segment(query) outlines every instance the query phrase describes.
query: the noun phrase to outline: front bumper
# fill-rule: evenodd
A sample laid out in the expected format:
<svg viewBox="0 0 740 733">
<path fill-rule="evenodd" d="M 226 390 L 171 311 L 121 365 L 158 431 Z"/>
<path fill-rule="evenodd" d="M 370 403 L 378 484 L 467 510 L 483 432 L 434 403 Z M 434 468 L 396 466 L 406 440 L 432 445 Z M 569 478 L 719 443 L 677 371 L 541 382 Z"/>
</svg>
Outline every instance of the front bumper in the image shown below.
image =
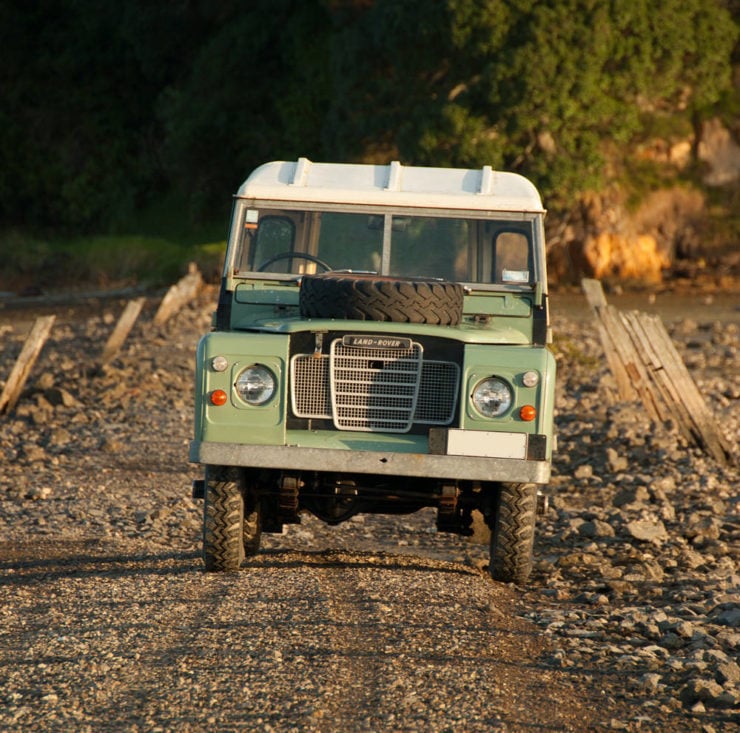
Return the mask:
<svg viewBox="0 0 740 733">
<path fill-rule="evenodd" d="M 447 479 L 546 484 L 550 476 L 550 462 L 545 460 L 431 454 L 385 451 L 362 451 L 290 446 L 273 446 L 191 441 L 189 459 L 193 463 L 293 470 L 334 472 L 348 474 L 355 473 Z"/>
</svg>

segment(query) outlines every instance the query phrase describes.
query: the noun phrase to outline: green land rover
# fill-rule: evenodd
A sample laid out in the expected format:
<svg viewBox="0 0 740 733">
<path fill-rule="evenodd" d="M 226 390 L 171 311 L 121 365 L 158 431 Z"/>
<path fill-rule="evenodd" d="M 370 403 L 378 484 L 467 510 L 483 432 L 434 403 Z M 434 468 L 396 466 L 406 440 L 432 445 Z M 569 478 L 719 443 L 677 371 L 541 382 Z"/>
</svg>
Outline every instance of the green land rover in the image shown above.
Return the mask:
<svg viewBox="0 0 740 733">
<path fill-rule="evenodd" d="M 193 494 L 204 499 L 203 554 L 207 571 L 232 571 L 259 549 L 261 532 L 279 532 L 307 511 L 333 526 L 359 513 L 400 514 L 434 506 L 438 531 L 471 534 L 472 511 L 479 510 L 491 530 L 489 574 L 496 580 L 523 583 L 530 574 L 539 489 L 548 482 L 553 444 L 554 360 L 548 348 L 549 324 L 542 202 L 536 188 L 522 176 L 490 169 L 451 169 L 385 165 L 322 164 L 303 160 L 267 163 L 253 172 L 236 194 L 220 295 L 211 330 L 197 348 L 194 433 L 189 460 L 204 465 L 205 479 L 194 482 Z"/>
</svg>

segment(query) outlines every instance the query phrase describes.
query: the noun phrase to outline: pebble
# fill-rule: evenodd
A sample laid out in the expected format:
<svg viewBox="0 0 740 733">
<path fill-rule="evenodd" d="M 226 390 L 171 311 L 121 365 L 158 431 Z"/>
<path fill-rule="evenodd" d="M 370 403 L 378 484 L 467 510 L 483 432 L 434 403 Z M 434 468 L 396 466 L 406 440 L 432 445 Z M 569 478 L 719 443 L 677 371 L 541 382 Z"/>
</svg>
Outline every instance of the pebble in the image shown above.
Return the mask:
<svg viewBox="0 0 740 733">
<path fill-rule="evenodd" d="M 539 520 L 535 543 L 535 567 L 528 587 L 520 590 L 526 617 L 538 625 L 554 645 L 548 662 L 557 667 L 584 670 L 618 669 L 634 681 L 622 693 L 636 711 L 684 716 L 696 730 L 694 716 L 715 715 L 702 729 L 707 733 L 724 730 L 740 713 L 740 576 L 737 569 L 740 534 L 737 467 L 721 467 L 683 440 L 673 424 L 652 424 L 638 403 L 608 404 L 599 391 L 608 380 L 597 335 L 592 328 L 579 339 L 579 347 L 590 359 L 569 361 L 559 356 L 556 415 L 559 447 L 554 459 L 549 508 Z M 51 535 L 146 540 L 147 546 L 198 552 L 203 504 L 190 499 L 189 486 L 199 471 L 186 461 L 192 406 L 186 397 L 176 406 L 163 400 L 161 390 L 140 388 L 154 375 L 170 395 L 190 395 L 194 337 L 178 346 L 163 339 L 166 356 L 131 346 L 80 388 L 78 367 L 104 342 L 110 326 L 101 319 L 81 325 L 62 341 L 48 345 L 66 353 L 44 370 L 0 430 L 0 456 L 6 458 L 0 482 L 0 533 L 9 542 Z M 282 535 L 268 536 L 267 547 L 278 548 L 291 540 L 303 547 L 335 547 L 342 542 L 359 549 L 433 554 L 478 568 L 487 564 L 487 547 L 433 532 L 433 512 L 425 511 L 406 517 L 377 519 L 367 515 L 332 529 L 310 518 Z M 702 391 L 731 437 L 740 438 L 740 351 L 729 342 L 714 368 L 702 367 Z M 700 325 L 684 322 L 672 332 L 684 354 Z M 147 486 L 130 486 L 127 467 L 131 461 L 150 472 Z M 609 721 L 611 728 L 632 730 L 638 717 Z M 276 649 L 271 664 L 295 663 L 285 650 Z M 554 332 L 573 332 L 584 326 L 555 321 Z M 709 326 L 710 339 L 725 339 L 722 324 Z M 59 693 L 47 690 L 38 698 L 51 707 Z M 9 358 L 0 355 L 2 373 L 9 373 Z M 184 368 L 168 370 L 163 365 L 178 362 Z M 645 721 L 642 730 L 660 729 Z M 206 317 L 196 325 L 207 331 Z M 24 706 L 14 712 L 22 719 Z"/>
<path fill-rule="evenodd" d="M 540 522 L 536 544 L 550 561 L 536 564 L 533 583 L 546 586 L 539 593 L 554 602 L 534 612 L 533 619 L 563 647 L 558 665 L 577 649 L 580 665 L 626 669 L 638 683 L 624 693 L 630 698 L 644 696 L 649 703 L 675 712 L 675 703 L 689 715 L 714 715 L 719 723 L 705 731 L 731 729 L 740 718 L 740 671 L 737 664 L 740 640 L 740 582 L 737 571 L 740 534 L 737 467 L 718 466 L 694 448 L 686 445 L 673 424 L 655 425 L 646 419 L 639 406 L 626 403 L 601 407 L 601 440 L 598 408 L 571 397 L 589 376 L 586 369 L 572 371 L 561 361 L 558 406 L 559 451 L 555 458 L 550 510 Z M 718 411 L 731 442 L 740 443 L 740 401 L 736 398 L 726 404 L 719 398 L 740 388 L 740 350 L 734 349 L 715 367 L 719 376 L 701 385 L 710 409 Z M 575 602 L 605 622 L 601 637 L 588 636 L 593 617 L 584 618 L 570 613 Z M 675 335 L 679 351 L 700 326 L 683 321 Z M 581 348 L 589 354 L 600 354 L 599 340 L 582 339 Z M 610 603 L 602 605 L 591 602 L 602 587 Z M 724 325 L 711 325 L 713 337 L 722 338 Z M 602 454 L 593 448 L 600 441 L 609 443 Z M 599 372 L 589 377 L 599 384 L 605 380 Z M 594 594 L 583 593 L 584 584 L 593 586 Z"/>
</svg>

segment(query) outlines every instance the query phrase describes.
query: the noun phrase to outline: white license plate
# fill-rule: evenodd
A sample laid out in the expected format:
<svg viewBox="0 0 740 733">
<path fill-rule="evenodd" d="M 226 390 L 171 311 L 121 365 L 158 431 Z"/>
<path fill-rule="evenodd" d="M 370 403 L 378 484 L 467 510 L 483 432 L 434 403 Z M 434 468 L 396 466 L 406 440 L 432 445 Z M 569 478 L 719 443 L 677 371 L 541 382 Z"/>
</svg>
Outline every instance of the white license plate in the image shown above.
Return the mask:
<svg viewBox="0 0 740 733">
<path fill-rule="evenodd" d="M 526 459 L 527 435 L 522 433 L 511 433 L 487 431 L 478 431 L 451 429 L 447 433 L 447 455 L 454 455 L 499 458 Z"/>
</svg>

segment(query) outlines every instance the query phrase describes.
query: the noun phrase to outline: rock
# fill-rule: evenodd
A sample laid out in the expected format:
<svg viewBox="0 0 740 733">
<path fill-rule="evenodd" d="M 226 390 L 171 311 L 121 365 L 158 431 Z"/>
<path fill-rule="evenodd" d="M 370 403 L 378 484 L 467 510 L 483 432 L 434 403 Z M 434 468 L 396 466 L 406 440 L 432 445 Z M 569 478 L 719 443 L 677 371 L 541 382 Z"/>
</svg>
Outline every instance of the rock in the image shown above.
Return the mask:
<svg viewBox="0 0 740 733">
<path fill-rule="evenodd" d="M 719 517 L 709 516 L 702 516 L 696 513 L 689 516 L 688 525 L 685 530 L 685 535 L 692 539 L 692 543 L 696 545 L 719 539 L 722 525 L 722 521 Z"/>
<path fill-rule="evenodd" d="M 615 496 L 612 503 L 617 507 L 622 507 L 626 505 L 644 503 L 648 501 L 650 497 L 648 490 L 643 486 L 637 486 L 624 489 Z"/>
<path fill-rule="evenodd" d="M 578 528 L 578 533 L 584 537 L 614 537 L 615 533 L 614 528 L 608 523 L 597 519 L 583 522 Z"/>
<path fill-rule="evenodd" d="M 35 388 L 41 391 L 44 391 L 52 387 L 55 383 L 55 379 L 53 374 L 49 372 L 43 372 L 38 378 L 35 383 Z"/>
<path fill-rule="evenodd" d="M 593 477 L 593 466 L 586 464 L 580 466 L 575 470 L 574 475 L 575 479 L 587 479 Z"/>
<path fill-rule="evenodd" d="M 732 606 L 732 607 L 721 609 L 715 614 L 713 614 L 713 621 L 717 624 L 734 628 L 740 627 L 740 606 Z"/>
<path fill-rule="evenodd" d="M 48 403 L 53 406 L 73 407 L 78 403 L 71 393 L 64 389 L 54 387 L 50 387 L 44 391 L 44 396 Z"/>
<path fill-rule="evenodd" d="M 730 709 L 737 708 L 740 704 L 740 691 L 736 689 L 732 690 L 726 690 L 715 699 L 713 707 L 724 709 Z"/>
<path fill-rule="evenodd" d="M 700 679 L 695 678 L 689 681 L 687 685 L 680 691 L 680 700 L 687 706 L 692 706 L 699 701 L 710 707 L 727 707 L 727 703 L 730 702 L 730 698 L 719 684 L 712 680 Z"/>
<path fill-rule="evenodd" d="M 686 639 L 690 639 L 694 634 L 695 626 L 691 623 L 686 621 L 682 621 L 675 625 L 675 633 L 680 637 Z"/>
<path fill-rule="evenodd" d="M 677 566 L 691 570 L 698 568 L 705 564 L 706 560 L 702 554 L 688 547 L 683 547 L 675 557 L 677 564 Z"/>
<path fill-rule="evenodd" d="M 592 554 L 580 552 L 574 552 L 563 556 L 558 559 L 557 564 L 559 567 L 566 568 L 578 568 L 590 566 L 597 566 L 599 563 L 599 559 Z"/>
<path fill-rule="evenodd" d="M 665 648 L 671 650 L 677 650 L 686 645 L 686 641 L 673 632 L 669 632 L 660 640 L 660 644 Z"/>
<path fill-rule="evenodd" d="M 649 488 L 654 494 L 659 491 L 669 493 L 676 489 L 676 483 L 674 477 L 668 476 L 653 480 Z"/>
<path fill-rule="evenodd" d="M 657 691 L 662 677 L 660 674 L 654 673 L 645 673 L 640 679 L 640 685 L 647 693 L 653 693 Z"/>
<path fill-rule="evenodd" d="M 34 463 L 47 462 L 48 458 L 47 452 L 40 446 L 34 444 L 24 445 L 22 452 L 22 456 L 25 461 L 29 463 Z"/>
<path fill-rule="evenodd" d="M 723 685 L 731 684 L 734 685 L 740 685 L 740 667 L 735 661 L 728 661 L 719 664 L 715 671 L 715 678 L 717 682 Z"/>
<path fill-rule="evenodd" d="M 72 441 L 72 437 L 68 430 L 62 427 L 57 427 L 52 430 L 49 439 L 49 447 L 61 447 L 67 445 Z"/>
<path fill-rule="evenodd" d="M 618 473 L 624 471 L 626 471 L 629 465 L 627 458 L 620 456 L 614 448 L 607 448 L 607 463 L 610 470 L 614 473 Z"/>
<path fill-rule="evenodd" d="M 100 447 L 103 452 L 113 454 L 123 452 L 125 448 L 124 444 L 120 441 L 114 438 L 105 438 L 102 442 Z"/>
<path fill-rule="evenodd" d="M 42 486 L 40 487 L 33 487 L 28 490 L 26 494 L 26 499 L 37 500 L 45 500 L 51 497 L 53 492 L 51 488 L 47 486 Z"/>
<path fill-rule="evenodd" d="M 645 519 L 643 520 L 635 520 L 625 525 L 625 528 L 629 535 L 635 539 L 646 542 L 660 543 L 668 539 L 668 534 L 662 521 L 656 520 Z"/>
</svg>

